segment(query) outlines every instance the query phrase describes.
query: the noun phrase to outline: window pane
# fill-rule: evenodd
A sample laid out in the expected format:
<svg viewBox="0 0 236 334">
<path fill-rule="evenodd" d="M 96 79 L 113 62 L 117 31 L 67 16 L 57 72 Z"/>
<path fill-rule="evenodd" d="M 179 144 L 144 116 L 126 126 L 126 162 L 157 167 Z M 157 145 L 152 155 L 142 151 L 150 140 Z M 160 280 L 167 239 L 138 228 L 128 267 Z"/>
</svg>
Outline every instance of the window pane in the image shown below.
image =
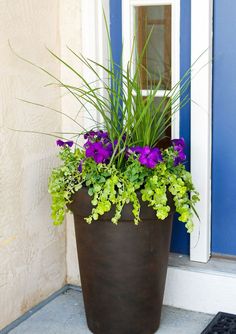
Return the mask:
<svg viewBox="0 0 236 334">
<path fill-rule="evenodd" d="M 171 126 L 167 127 L 168 124 L 170 120 L 171 114 L 171 102 L 170 98 L 166 97 L 156 97 L 154 101 L 150 106 L 149 111 L 153 116 L 152 123 L 152 127 L 151 131 L 159 138 L 158 143 L 158 147 L 166 148 L 170 145 L 171 131 Z"/>
<path fill-rule="evenodd" d="M 141 69 L 141 73 L 142 89 L 148 89 L 158 84 L 161 79 L 161 85 L 160 89 L 171 89 L 171 5 L 162 5 L 160 6 L 146 6 L 136 7 L 136 24 L 137 48 L 139 56 L 140 56 L 151 31 L 151 36 L 142 61 L 143 69 Z"/>
</svg>

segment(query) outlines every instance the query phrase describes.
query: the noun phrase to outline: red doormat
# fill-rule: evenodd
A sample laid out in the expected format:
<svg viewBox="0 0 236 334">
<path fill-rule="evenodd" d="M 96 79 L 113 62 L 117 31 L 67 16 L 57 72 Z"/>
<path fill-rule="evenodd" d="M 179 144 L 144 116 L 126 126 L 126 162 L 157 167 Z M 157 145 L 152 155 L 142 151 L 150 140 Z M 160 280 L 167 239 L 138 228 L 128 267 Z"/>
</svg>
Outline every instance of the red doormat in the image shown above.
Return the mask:
<svg viewBox="0 0 236 334">
<path fill-rule="evenodd" d="M 220 312 L 213 318 L 213 319 L 203 332 L 200 334 L 236 334 L 236 315 Z"/>
</svg>

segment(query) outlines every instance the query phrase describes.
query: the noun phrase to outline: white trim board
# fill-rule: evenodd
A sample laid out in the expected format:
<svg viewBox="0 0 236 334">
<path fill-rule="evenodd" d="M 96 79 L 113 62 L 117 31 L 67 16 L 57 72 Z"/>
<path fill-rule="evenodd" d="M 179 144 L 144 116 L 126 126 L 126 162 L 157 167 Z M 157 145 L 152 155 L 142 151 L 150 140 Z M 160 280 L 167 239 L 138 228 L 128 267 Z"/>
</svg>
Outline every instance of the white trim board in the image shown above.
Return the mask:
<svg viewBox="0 0 236 334">
<path fill-rule="evenodd" d="M 191 263 L 185 256 L 181 266 L 178 260 L 172 259 L 168 269 L 165 292 L 164 299 L 164 304 L 170 306 L 181 308 L 204 313 L 214 314 L 220 311 L 235 314 L 236 306 L 236 274 L 235 261 L 226 260 L 228 261 L 215 259 L 210 261 L 206 264 L 200 264 L 197 266 L 191 265 Z"/>
<path fill-rule="evenodd" d="M 172 7 L 172 25 L 171 32 L 172 40 L 171 44 L 172 52 L 171 56 L 172 62 L 171 66 L 172 68 L 172 84 L 173 88 L 180 79 L 180 0 L 122 0 L 122 25 L 123 47 L 123 65 L 125 69 L 129 61 L 132 50 L 132 45 L 134 37 L 134 7 L 138 6 L 171 5 Z M 174 118 L 172 128 L 172 138 L 179 138 L 179 112 L 177 111 Z M 178 104 L 178 101 L 175 102 Z"/>
<path fill-rule="evenodd" d="M 92 73 L 67 50 L 67 45 L 80 55 L 80 53 L 102 64 L 107 65 L 108 59 L 107 47 L 108 47 L 103 10 L 106 16 L 109 25 L 109 0 L 82 0 L 80 1 L 74 0 L 72 1 L 61 1 L 60 6 L 60 27 L 61 57 L 65 59 L 81 73 L 84 75 L 87 81 L 93 81 L 96 79 Z M 67 274 L 67 282 L 72 283 L 79 284 L 80 282 L 75 236 L 72 215 L 67 215 L 66 220 L 66 252 Z M 77 101 L 67 94 L 62 91 L 61 106 L 61 110 L 72 117 L 75 117 L 81 106 Z M 81 82 L 74 74 L 62 65 L 61 68 L 61 81 L 80 86 Z M 63 116 L 61 128 L 63 132 L 80 132 L 83 130 L 77 127 L 67 118 Z M 88 115 L 83 108 L 77 120 L 83 127 L 88 128 L 94 124 L 92 120 L 86 118 Z M 90 108 L 90 111 L 96 120 L 100 121 L 98 113 L 94 108 Z M 99 67 L 97 70 L 101 78 L 106 76 Z M 80 143 L 84 143 L 82 137 Z"/>
<path fill-rule="evenodd" d="M 82 43 L 82 53 L 86 58 L 91 59 L 104 66 L 108 66 L 108 38 L 106 30 L 105 20 L 104 15 L 105 15 L 107 22 L 109 28 L 109 19 L 110 15 L 109 8 L 109 0 L 99 0 L 101 1 L 93 0 L 81 0 L 82 35 L 81 33 Z M 83 67 L 83 75 L 87 81 L 91 83 L 98 80 L 97 76 L 85 65 Z M 100 115 L 94 107 L 89 106 L 89 110 L 93 117 L 97 121 L 101 121 Z M 107 75 L 102 69 L 101 67 L 97 66 L 97 71 L 102 79 L 106 80 Z M 94 121 L 87 119 L 85 126 L 87 128 L 94 126 Z M 96 87 L 102 87 L 102 82 L 99 82 L 91 86 Z M 99 91 L 104 95 L 104 91 Z"/>
<path fill-rule="evenodd" d="M 212 64 L 211 66 L 212 56 L 212 34 L 213 4 L 213 0 L 191 0 L 191 61 L 192 65 L 198 59 L 192 70 L 191 93 L 191 171 L 194 183 L 200 194 L 200 201 L 197 205 L 196 208 L 200 218 L 200 223 L 196 217 L 194 218 L 195 230 L 191 235 L 190 246 L 190 258 L 194 261 L 207 262 L 210 256 L 211 226 L 211 135 L 212 131 L 211 116 L 212 113 L 211 108 Z"/>
</svg>

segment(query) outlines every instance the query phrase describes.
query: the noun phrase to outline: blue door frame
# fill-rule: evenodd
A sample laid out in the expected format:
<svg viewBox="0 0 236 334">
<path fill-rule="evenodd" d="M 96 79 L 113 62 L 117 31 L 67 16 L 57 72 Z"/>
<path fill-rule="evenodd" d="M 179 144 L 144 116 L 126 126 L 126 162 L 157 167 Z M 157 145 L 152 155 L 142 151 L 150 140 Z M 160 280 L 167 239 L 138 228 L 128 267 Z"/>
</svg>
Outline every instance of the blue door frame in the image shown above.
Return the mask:
<svg viewBox="0 0 236 334">
<path fill-rule="evenodd" d="M 190 67 L 190 49 L 191 27 L 191 0 L 181 0 L 180 36 L 180 71 L 181 77 Z M 122 55 L 122 0 L 110 0 L 110 31 L 112 44 L 113 56 L 116 62 L 119 63 Z M 189 254 L 190 239 L 182 222 L 178 222 L 176 218 L 173 227 L 171 247 L 171 251 L 184 254 Z M 186 104 L 182 109 L 180 115 L 180 136 L 185 138 L 186 144 L 187 166 L 188 170 L 190 166 L 190 104 Z"/>
</svg>

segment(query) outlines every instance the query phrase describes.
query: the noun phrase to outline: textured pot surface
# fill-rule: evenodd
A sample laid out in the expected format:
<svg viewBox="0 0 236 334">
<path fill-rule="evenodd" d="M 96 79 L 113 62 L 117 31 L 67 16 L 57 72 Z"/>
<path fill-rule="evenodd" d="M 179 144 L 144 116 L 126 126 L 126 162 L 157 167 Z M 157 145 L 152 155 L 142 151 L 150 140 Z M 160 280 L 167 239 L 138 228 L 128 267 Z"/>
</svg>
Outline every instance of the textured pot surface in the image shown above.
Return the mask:
<svg viewBox="0 0 236 334">
<path fill-rule="evenodd" d="M 137 227 L 133 224 L 132 205 L 125 205 L 119 225 L 115 225 L 110 222 L 113 212 L 105 214 L 100 220 L 89 225 L 84 221 L 84 217 L 88 216 L 92 210 L 91 199 L 86 189 L 81 189 L 74 197 L 70 208 L 74 215 L 79 262 L 86 315 L 89 329 L 95 334 L 153 334 L 159 326 L 167 268 L 173 213 L 165 221 L 160 221 L 155 217 L 155 212 L 143 202 L 140 214 L 142 221 Z"/>
</svg>

